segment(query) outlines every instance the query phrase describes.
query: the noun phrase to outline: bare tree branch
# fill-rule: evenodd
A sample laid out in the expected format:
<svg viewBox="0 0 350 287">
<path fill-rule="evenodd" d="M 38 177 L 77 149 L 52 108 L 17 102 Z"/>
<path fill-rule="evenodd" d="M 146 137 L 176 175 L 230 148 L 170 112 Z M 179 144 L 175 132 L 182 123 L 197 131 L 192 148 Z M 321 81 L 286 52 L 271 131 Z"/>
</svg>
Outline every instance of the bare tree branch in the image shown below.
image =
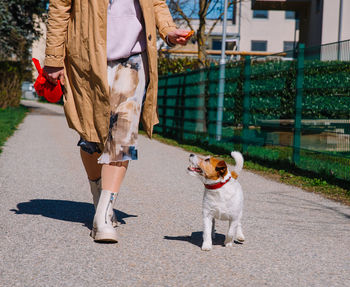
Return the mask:
<svg viewBox="0 0 350 287">
<path fill-rule="evenodd" d="M 212 35 L 211 34 L 213 30 L 217 24 L 221 19 L 224 14 L 224 12 L 222 12 L 219 16 L 214 22 L 212 26 L 210 28 L 208 32 L 208 35 Z M 239 2 L 237 1 L 230 1 L 228 4 L 228 8 L 236 2 Z"/>
<path fill-rule="evenodd" d="M 174 12 L 179 14 L 186 23 L 191 30 L 194 30 L 193 26 L 191 24 L 191 18 L 189 17 L 185 14 L 180 6 L 179 0 L 175 1 L 176 0 L 170 0 L 169 5 Z"/>
<path fill-rule="evenodd" d="M 198 49 L 198 57 L 200 66 L 205 66 L 206 62 L 207 53 L 206 49 L 208 37 L 209 37 L 215 27 L 221 19 L 224 14 L 225 13 L 221 13 L 214 21 L 209 29 L 209 33 L 206 33 L 207 29 L 207 18 L 208 14 L 212 13 L 214 10 L 223 0 L 197 0 L 193 1 L 183 0 L 168 0 L 169 6 L 173 14 L 177 16 L 184 21 L 191 30 L 195 30 L 195 29 L 192 25 L 191 21 L 195 20 L 196 26 L 196 37 Z M 229 0 L 228 7 L 230 7 L 235 4 L 245 1 L 246 0 Z M 197 21 L 197 17 L 193 17 L 194 13 L 198 13 L 198 23 Z"/>
<path fill-rule="evenodd" d="M 213 4 L 211 9 L 210 10 L 208 9 L 210 11 L 207 12 L 207 16 L 214 10 L 219 1 L 223 1 L 221 0 L 216 0 L 214 4 Z"/>
<path fill-rule="evenodd" d="M 204 19 L 206 18 L 208 9 L 212 1 L 213 0 L 199 0 L 200 2 L 200 9 L 198 14 L 200 18 Z"/>
</svg>

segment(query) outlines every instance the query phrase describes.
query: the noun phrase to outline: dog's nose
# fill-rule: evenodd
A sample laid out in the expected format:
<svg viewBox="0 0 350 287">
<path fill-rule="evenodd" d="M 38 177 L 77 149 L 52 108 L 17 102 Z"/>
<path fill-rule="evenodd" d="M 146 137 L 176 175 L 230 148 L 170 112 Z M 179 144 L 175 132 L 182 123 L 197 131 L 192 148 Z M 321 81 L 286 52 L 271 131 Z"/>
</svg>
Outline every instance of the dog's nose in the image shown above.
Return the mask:
<svg viewBox="0 0 350 287">
<path fill-rule="evenodd" d="M 190 157 L 194 157 L 195 155 L 194 154 L 190 154 Z"/>
</svg>

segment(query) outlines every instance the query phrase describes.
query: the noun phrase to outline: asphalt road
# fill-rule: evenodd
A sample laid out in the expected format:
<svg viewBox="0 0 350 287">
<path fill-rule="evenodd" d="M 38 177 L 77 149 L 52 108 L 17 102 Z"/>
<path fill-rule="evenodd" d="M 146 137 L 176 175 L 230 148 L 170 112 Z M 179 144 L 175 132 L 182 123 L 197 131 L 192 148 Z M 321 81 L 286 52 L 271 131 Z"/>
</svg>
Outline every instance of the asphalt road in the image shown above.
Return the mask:
<svg viewBox="0 0 350 287">
<path fill-rule="evenodd" d="M 350 286 L 350 208 L 299 189 L 271 181 L 250 172 L 242 172 L 240 179 L 244 191 L 245 201 L 243 227 L 246 243 L 229 248 L 222 247 L 227 226 L 227 222 L 217 222 L 217 238 L 212 251 L 204 252 L 200 250 L 202 223 L 201 215 L 202 185 L 198 180 L 186 174 L 189 152 L 141 137 L 139 141 L 139 160 L 131 163 L 118 199 L 117 210 L 120 223 L 118 230 L 120 239 L 118 244 L 97 244 L 89 236 L 93 214 L 92 199 L 77 147 L 78 135 L 68 128 L 60 106 L 24 101 L 32 110 L 6 144 L 0 157 L 0 286 L 264 286 Z"/>
</svg>

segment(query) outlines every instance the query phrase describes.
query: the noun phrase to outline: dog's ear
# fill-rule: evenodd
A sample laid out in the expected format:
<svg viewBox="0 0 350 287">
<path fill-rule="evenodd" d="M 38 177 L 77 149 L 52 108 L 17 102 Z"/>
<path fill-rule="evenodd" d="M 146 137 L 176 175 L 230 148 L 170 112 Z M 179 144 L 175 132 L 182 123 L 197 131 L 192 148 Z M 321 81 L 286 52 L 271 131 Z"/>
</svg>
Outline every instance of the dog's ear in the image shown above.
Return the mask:
<svg viewBox="0 0 350 287">
<path fill-rule="evenodd" d="M 227 166 L 225 162 L 223 161 L 219 161 L 216 166 L 215 170 L 217 171 L 220 176 L 225 176 L 227 172 Z"/>
</svg>

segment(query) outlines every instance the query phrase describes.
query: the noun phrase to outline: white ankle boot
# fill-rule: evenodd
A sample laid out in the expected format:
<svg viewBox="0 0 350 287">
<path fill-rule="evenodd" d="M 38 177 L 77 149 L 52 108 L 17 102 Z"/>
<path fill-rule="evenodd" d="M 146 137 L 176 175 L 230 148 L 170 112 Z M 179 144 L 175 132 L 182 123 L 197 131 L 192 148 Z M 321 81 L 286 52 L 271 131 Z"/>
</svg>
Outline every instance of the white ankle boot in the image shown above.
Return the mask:
<svg viewBox="0 0 350 287">
<path fill-rule="evenodd" d="M 102 242 L 117 242 L 118 240 L 117 233 L 112 223 L 113 206 L 116 199 L 117 193 L 112 192 L 107 190 L 102 190 L 97 206 L 96 211 L 93 222 L 92 234 L 91 235 L 95 241 Z"/>
<path fill-rule="evenodd" d="M 93 197 L 93 203 L 96 211 L 100 196 L 102 187 L 101 186 L 101 177 L 100 179 L 93 181 L 94 180 L 89 180 L 91 192 Z M 113 227 L 116 227 L 117 225 L 117 219 L 112 207 L 112 209 L 110 210 L 112 218 L 112 223 Z"/>
</svg>

